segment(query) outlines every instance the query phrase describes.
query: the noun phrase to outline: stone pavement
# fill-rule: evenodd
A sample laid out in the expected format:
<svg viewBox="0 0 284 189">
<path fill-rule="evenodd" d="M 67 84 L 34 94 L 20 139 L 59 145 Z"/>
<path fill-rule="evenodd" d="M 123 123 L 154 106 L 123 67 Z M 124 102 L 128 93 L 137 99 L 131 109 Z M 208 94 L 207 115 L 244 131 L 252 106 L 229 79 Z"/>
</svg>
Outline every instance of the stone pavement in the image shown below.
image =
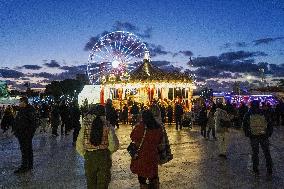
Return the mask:
<svg viewBox="0 0 284 189">
<path fill-rule="evenodd" d="M 266 171 L 264 158 L 261 150 L 260 153 L 260 170 L 261 174 L 259 178 L 255 178 L 249 169 L 251 168 L 249 159 L 250 147 L 248 140 L 240 130 L 231 130 L 230 134 L 231 142 L 229 150 L 229 156 L 227 160 L 219 159 L 217 151 L 217 142 L 213 140 L 204 140 L 200 135 L 198 128 L 196 126 L 191 130 L 185 128 L 181 131 L 176 131 L 173 126 L 167 126 L 168 133 L 174 158 L 172 161 L 160 167 L 159 172 L 161 185 L 160 189 L 190 189 L 188 188 L 204 189 L 239 188 L 237 189 L 260 188 L 284 188 L 284 128 L 276 128 L 271 139 L 271 150 L 274 163 L 274 176 L 272 181 L 266 181 L 265 176 Z M 34 149 L 34 168 L 32 172 L 21 175 L 16 175 L 12 172 L 20 165 L 20 152 L 17 140 L 13 137 L 8 137 L 0 134 L 0 188 L 32 188 L 36 189 L 47 188 L 57 189 L 66 188 L 86 188 L 86 183 L 84 175 L 83 160 L 76 152 L 72 144 L 72 135 L 64 136 L 54 137 L 49 134 L 37 134 L 34 139 L 33 143 Z M 116 131 L 119 137 L 121 145 L 119 150 L 113 154 L 112 181 L 109 188 L 114 189 L 135 189 L 139 187 L 136 175 L 132 174 L 129 169 L 130 159 L 127 153 L 126 148 L 130 142 L 129 135 L 131 131 L 131 127 L 127 125 L 123 125 Z"/>
</svg>

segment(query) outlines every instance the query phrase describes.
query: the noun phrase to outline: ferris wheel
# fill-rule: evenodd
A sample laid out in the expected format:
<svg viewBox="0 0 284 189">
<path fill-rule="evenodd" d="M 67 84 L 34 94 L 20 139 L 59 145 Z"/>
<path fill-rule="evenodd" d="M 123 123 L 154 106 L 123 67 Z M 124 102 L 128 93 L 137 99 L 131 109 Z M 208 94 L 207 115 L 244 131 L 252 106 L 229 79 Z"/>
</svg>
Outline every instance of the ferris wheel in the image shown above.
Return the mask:
<svg viewBox="0 0 284 189">
<path fill-rule="evenodd" d="M 121 80 L 127 80 L 129 75 L 128 74 L 143 61 L 144 52 L 148 51 L 145 43 L 141 42 L 141 41 L 137 36 L 132 33 L 123 31 L 115 31 L 107 34 L 101 37 L 93 47 L 90 53 L 88 61 L 87 70 L 88 75 L 89 79 L 92 84 L 99 84 L 103 83 L 108 79 L 120 77 Z"/>
</svg>

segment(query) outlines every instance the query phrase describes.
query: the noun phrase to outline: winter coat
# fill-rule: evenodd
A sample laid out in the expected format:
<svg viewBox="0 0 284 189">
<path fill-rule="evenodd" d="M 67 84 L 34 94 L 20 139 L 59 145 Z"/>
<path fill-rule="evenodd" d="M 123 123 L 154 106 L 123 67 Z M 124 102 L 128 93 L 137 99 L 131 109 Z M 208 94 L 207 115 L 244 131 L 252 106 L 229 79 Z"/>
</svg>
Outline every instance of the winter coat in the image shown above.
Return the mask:
<svg viewBox="0 0 284 189">
<path fill-rule="evenodd" d="M 228 132 L 228 129 L 226 128 L 222 128 L 220 122 L 222 121 L 220 120 L 226 121 L 230 121 L 230 119 L 228 113 L 226 111 L 219 108 L 217 108 L 215 113 L 214 113 L 215 129 L 216 131 L 220 133 L 227 132 Z"/>
<path fill-rule="evenodd" d="M 272 124 L 270 120 L 271 120 L 265 112 L 260 110 L 256 111 L 249 110 L 245 115 L 243 121 L 243 128 L 245 135 L 246 136 L 251 138 L 255 137 L 262 138 L 267 138 L 271 136 L 273 132 L 273 128 Z M 257 114 L 264 115 L 267 122 L 267 127 L 265 133 L 266 134 L 260 135 L 253 135 L 251 131 L 250 122 L 250 116 L 254 114 Z"/>
<path fill-rule="evenodd" d="M 93 121 L 95 119 L 95 115 L 87 114 L 83 119 L 83 124 L 80 130 L 76 143 L 76 150 L 83 158 L 87 150 L 88 151 L 93 151 L 99 149 L 109 149 L 111 153 L 112 153 L 118 150 L 119 146 L 119 141 L 113 127 L 110 126 L 109 122 L 104 119 L 106 118 L 101 118 L 104 123 L 104 131 L 105 135 L 108 134 L 106 135 L 108 136 L 103 136 L 103 140 L 101 145 L 97 146 L 92 145 L 89 141 L 90 139 L 90 133 Z M 104 144 L 106 144 L 105 148 Z"/>
<path fill-rule="evenodd" d="M 81 127 L 80 123 L 80 119 L 81 113 L 79 107 L 75 106 L 74 106 L 70 108 L 70 123 L 72 127 L 70 128 L 77 128 Z"/>
<path fill-rule="evenodd" d="M 20 108 L 15 118 L 15 123 L 13 127 L 13 131 L 15 136 L 19 138 L 20 137 L 24 138 L 33 137 L 34 134 L 36 129 L 36 112 L 32 105 L 28 105 L 25 107 Z"/>
<path fill-rule="evenodd" d="M 181 105 L 177 104 L 176 103 L 175 110 L 175 117 L 177 118 L 181 118 L 183 114 L 183 109 Z"/>
<path fill-rule="evenodd" d="M 130 168 L 132 172 L 133 173 L 146 178 L 152 178 L 158 176 L 158 166 L 159 160 L 158 147 L 159 145 L 162 141 L 162 137 L 163 133 L 162 128 L 157 128 L 159 129 L 147 129 L 144 141 L 139 152 L 138 157 L 137 159 L 132 159 L 131 162 Z M 138 123 L 134 129 L 131 134 L 131 139 L 137 146 L 138 147 L 143 137 L 144 131 L 144 124 L 142 123 Z"/>
<path fill-rule="evenodd" d="M 172 120 L 173 114 L 173 110 L 172 106 L 168 106 L 167 113 L 168 119 L 171 120 Z"/>
<path fill-rule="evenodd" d="M 135 104 L 134 104 L 131 109 L 130 112 L 130 113 L 134 115 L 139 114 L 139 107 Z"/>
<path fill-rule="evenodd" d="M 13 125 L 14 119 L 12 110 L 7 110 L 9 109 L 5 110 L 1 123 L 1 128 L 5 128 Z M 0 118 L 1 120 L 1 116 Z"/>
<path fill-rule="evenodd" d="M 107 119 L 110 123 L 111 124 L 114 126 L 116 124 L 118 117 L 117 113 L 115 109 L 111 104 L 107 104 L 105 107 L 106 113 L 106 121 Z"/>
<path fill-rule="evenodd" d="M 199 113 L 199 117 L 198 115 L 199 119 L 199 125 L 203 126 L 204 124 L 206 127 L 207 121 L 207 113 L 206 109 L 202 109 Z"/>
<path fill-rule="evenodd" d="M 207 123 L 208 128 L 215 128 L 215 127 L 214 112 L 210 111 L 208 114 L 208 118 Z"/>
</svg>

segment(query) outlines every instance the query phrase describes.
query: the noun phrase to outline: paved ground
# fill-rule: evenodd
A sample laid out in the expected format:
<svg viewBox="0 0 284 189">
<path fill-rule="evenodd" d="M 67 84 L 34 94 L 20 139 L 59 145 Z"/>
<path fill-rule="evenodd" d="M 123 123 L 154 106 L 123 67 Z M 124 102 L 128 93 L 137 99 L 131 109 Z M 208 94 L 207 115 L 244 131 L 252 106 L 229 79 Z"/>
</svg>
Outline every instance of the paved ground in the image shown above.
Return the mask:
<svg viewBox="0 0 284 189">
<path fill-rule="evenodd" d="M 227 160 L 223 160 L 218 157 L 216 150 L 217 142 L 213 140 L 205 140 L 201 137 L 197 128 L 191 130 L 185 129 L 181 131 L 176 131 L 172 126 L 167 128 L 168 133 L 174 158 L 172 161 L 159 168 L 160 181 L 162 189 L 170 189 L 174 188 L 178 189 L 199 188 L 203 189 L 210 188 L 236 188 L 240 189 L 257 188 L 284 188 L 284 128 L 276 129 L 271 141 L 271 149 L 275 167 L 274 172 L 274 176 L 272 181 L 266 181 L 265 176 L 265 169 L 264 158 L 261 152 L 260 163 L 260 168 L 261 174 L 260 178 L 255 178 L 250 171 L 250 165 L 249 156 L 250 148 L 248 141 L 240 130 L 231 130 L 231 144 L 229 150 L 229 156 Z M 53 137 L 48 134 L 37 134 L 34 139 L 34 170 L 30 173 L 18 176 L 12 173 L 20 163 L 20 152 L 18 144 L 14 137 L 8 137 L 0 134 L 0 188 L 50 188 L 54 189 L 59 188 L 86 188 L 83 165 L 83 159 L 79 157 L 71 144 L 72 136 Z M 130 159 L 125 149 L 130 142 L 129 137 L 131 130 L 130 126 L 124 125 L 116 131 L 120 139 L 121 147 L 113 156 L 112 181 L 109 188 L 122 189 L 126 189 L 139 188 L 136 176 L 131 173 L 129 167 Z"/>
</svg>

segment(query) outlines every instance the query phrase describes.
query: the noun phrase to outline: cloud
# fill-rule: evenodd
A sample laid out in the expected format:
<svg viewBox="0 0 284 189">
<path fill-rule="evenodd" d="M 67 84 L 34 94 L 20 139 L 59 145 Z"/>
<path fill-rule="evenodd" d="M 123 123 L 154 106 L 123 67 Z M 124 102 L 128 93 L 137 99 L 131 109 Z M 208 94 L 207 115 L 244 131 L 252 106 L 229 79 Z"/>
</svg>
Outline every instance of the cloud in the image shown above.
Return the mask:
<svg viewBox="0 0 284 189">
<path fill-rule="evenodd" d="M 258 51 L 257 52 L 238 51 L 234 52 L 229 52 L 223 53 L 218 56 L 201 57 L 193 58 L 192 61 L 188 62 L 188 65 L 197 68 L 194 73 L 199 77 L 208 78 L 215 76 L 218 78 L 230 78 L 235 79 L 242 76 L 236 73 L 249 73 L 256 76 L 260 76 L 260 69 L 264 69 L 265 74 L 271 74 L 274 76 L 283 76 L 284 70 L 279 66 L 273 65 L 269 69 L 269 64 L 265 62 L 261 62 L 256 64 L 254 57 L 261 56 L 268 56 L 266 53 Z"/>
<path fill-rule="evenodd" d="M 221 46 L 220 45 L 220 49 L 227 49 L 232 47 L 232 43 L 226 43 Z"/>
<path fill-rule="evenodd" d="M 109 33 L 111 33 L 107 31 L 103 31 L 102 33 L 95 36 L 96 37 L 91 37 L 87 43 L 86 44 L 84 48 L 85 51 L 89 51 L 92 50 L 92 49 L 97 42 L 98 42 L 100 38 Z"/>
<path fill-rule="evenodd" d="M 135 32 L 139 31 L 138 27 L 137 27 L 132 24 L 128 22 L 124 22 L 116 21 L 113 27 L 114 31 L 122 31 Z"/>
<path fill-rule="evenodd" d="M 25 77 L 21 77 L 20 80 L 29 81 L 30 79 L 31 78 Z"/>
<path fill-rule="evenodd" d="M 248 43 L 244 42 L 236 42 L 235 45 L 237 47 L 248 47 L 250 45 Z"/>
<path fill-rule="evenodd" d="M 157 45 L 150 43 L 146 43 L 146 45 L 148 49 L 150 52 L 150 56 L 153 57 L 160 55 L 166 55 L 170 53 L 169 51 L 165 51 L 163 46 L 159 45 Z"/>
<path fill-rule="evenodd" d="M 72 66 L 65 66 L 60 68 L 66 70 L 67 70 L 70 75 L 83 74 L 85 73 L 87 69 L 87 65 L 83 64 L 84 65 Z"/>
<path fill-rule="evenodd" d="M 276 41 L 284 39 L 284 37 L 278 37 L 274 38 L 265 38 L 259 39 L 252 41 L 254 44 L 256 46 L 264 44 L 266 44 L 266 45 Z"/>
<path fill-rule="evenodd" d="M 216 67 L 222 64 L 223 64 L 220 59 L 216 56 L 211 56 L 207 57 L 198 57 L 194 59 L 188 64 L 192 64 L 192 66 L 197 67 Z"/>
<path fill-rule="evenodd" d="M 141 30 L 136 26 L 128 22 L 126 22 L 116 21 L 113 27 L 114 31 L 126 31 L 131 32 L 142 38 L 151 38 L 152 32 L 152 27 L 148 27 L 143 31 Z"/>
<path fill-rule="evenodd" d="M 235 51 L 237 52 L 230 52 L 222 53 L 219 57 L 220 60 L 225 61 L 231 62 L 232 61 L 237 60 L 241 60 L 252 57 L 263 56 L 267 56 L 269 55 L 263 52 L 258 51 L 256 52 L 239 51 Z"/>
<path fill-rule="evenodd" d="M 207 68 L 199 68 L 193 72 L 198 76 L 196 77 L 209 78 L 214 78 L 218 76 L 219 72 L 218 70 L 215 70 Z"/>
<path fill-rule="evenodd" d="M 48 63 L 44 63 L 44 65 L 50 68 L 59 68 L 60 66 L 60 65 L 57 61 L 53 60 L 52 60 Z"/>
<path fill-rule="evenodd" d="M 230 72 L 221 72 L 216 76 L 219 78 L 225 78 L 223 79 L 229 78 L 233 78 L 233 74 Z"/>
<path fill-rule="evenodd" d="M 160 69 L 165 70 L 163 71 L 174 73 L 175 72 L 176 73 L 180 73 L 183 68 L 181 67 L 176 67 L 172 65 L 168 65 L 160 67 Z"/>
<path fill-rule="evenodd" d="M 189 56 L 189 57 L 193 56 L 193 55 L 192 51 L 186 50 L 184 51 L 179 51 L 179 53 L 184 55 L 185 56 Z"/>
<path fill-rule="evenodd" d="M 38 70 L 42 68 L 41 66 L 35 65 L 24 65 L 21 67 L 19 68 L 23 68 L 33 70 Z"/>
<path fill-rule="evenodd" d="M 77 74 L 85 74 L 87 67 L 87 65 L 81 65 L 77 66 L 63 66 L 59 69 L 66 70 L 61 73 L 55 74 L 48 73 L 46 72 L 34 73 L 33 76 L 36 77 L 41 77 L 47 79 L 45 80 L 51 82 L 53 80 L 60 80 L 69 79 L 73 79 L 75 78 Z"/>
<path fill-rule="evenodd" d="M 33 88 L 45 88 L 46 85 L 45 85 L 41 83 L 30 83 L 30 87 Z"/>
<path fill-rule="evenodd" d="M 273 76 L 278 77 L 284 77 L 284 64 L 277 65 L 275 64 L 268 64 L 268 72 L 271 74 L 273 74 Z"/>
<path fill-rule="evenodd" d="M 159 67 L 167 66 L 171 64 L 171 62 L 167 61 L 152 61 L 151 63 L 156 66 Z"/>
<path fill-rule="evenodd" d="M 35 77 L 40 77 L 52 79 L 55 77 L 55 74 L 51 74 L 46 72 L 39 72 L 41 73 L 36 73 L 32 75 Z"/>
<path fill-rule="evenodd" d="M 151 38 L 152 34 L 152 29 L 153 31 L 152 27 L 149 27 L 141 33 L 138 33 L 137 35 L 142 38 L 149 38 L 147 39 Z"/>
<path fill-rule="evenodd" d="M 23 74 L 22 72 L 10 69 L 4 68 L 5 69 L 0 69 L 0 77 L 7 78 L 19 78 L 24 76 L 24 72 Z"/>
</svg>

